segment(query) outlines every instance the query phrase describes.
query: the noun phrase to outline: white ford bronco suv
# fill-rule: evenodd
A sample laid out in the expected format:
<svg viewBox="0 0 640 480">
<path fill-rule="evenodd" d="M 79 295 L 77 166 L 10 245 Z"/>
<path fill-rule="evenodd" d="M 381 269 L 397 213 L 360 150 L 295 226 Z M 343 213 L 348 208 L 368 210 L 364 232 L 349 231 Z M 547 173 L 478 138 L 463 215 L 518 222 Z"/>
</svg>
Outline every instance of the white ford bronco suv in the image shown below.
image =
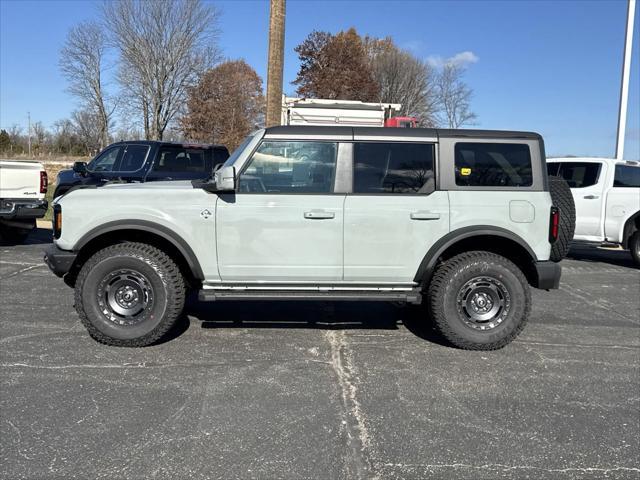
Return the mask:
<svg viewBox="0 0 640 480">
<path fill-rule="evenodd" d="M 561 212 L 553 205 L 542 138 L 534 133 L 491 131 L 381 128 L 284 126 L 262 129 L 249 136 L 209 181 L 118 184 L 73 190 L 54 201 L 54 242 L 44 256 L 51 270 L 75 288 L 75 306 L 84 325 L 96 341 L 119 346 L 144 346 L 158 341 L 172 326 L 182 311 L 187 290 L 197 290 L 200 301 L 241 300 L 373 300 L 425 303 L 425 315 L 451 344 L 466 349 L 498 349 L 513 340 L 525 325 L 531 308 L 530 285 L 542 289 L 558 289 L 561 269 L 557 262 L 566 251 L 563 245 L 553 259 L 552 249 L 559 234 Z"/>
</svg>

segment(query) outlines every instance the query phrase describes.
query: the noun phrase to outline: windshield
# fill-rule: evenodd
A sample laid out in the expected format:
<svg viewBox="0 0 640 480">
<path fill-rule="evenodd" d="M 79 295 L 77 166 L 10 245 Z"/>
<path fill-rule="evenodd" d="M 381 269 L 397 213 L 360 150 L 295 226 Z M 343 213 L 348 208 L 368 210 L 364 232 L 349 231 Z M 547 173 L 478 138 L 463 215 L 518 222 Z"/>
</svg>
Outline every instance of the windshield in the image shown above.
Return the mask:
<svg viewBox="0 0 640 480">
<path fill-rule="evenodd" d="M 254 132 L 247 136 L 243 142 L 233 152 L 225 162 L 223 166 L 225 167 L 233 165 L 248 145 L 260 131 L 259 129 L 258 131 Z"/>
</svg>

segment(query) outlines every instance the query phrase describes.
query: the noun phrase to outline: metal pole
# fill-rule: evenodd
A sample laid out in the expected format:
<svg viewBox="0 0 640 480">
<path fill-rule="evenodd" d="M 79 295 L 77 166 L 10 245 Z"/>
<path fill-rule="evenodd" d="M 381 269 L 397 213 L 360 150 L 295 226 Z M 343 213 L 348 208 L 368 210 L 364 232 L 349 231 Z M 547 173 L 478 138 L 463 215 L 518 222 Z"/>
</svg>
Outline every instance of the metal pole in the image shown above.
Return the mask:
<svg viewBox="0 0 640 480">
<path fill-rule="evenodd" d="M 285 11 L 285 0 L 270 0 L 270 9 L 269 42 L 267 82 L 266 117 L 265 122 L 267 127 L 271 126 L 280 125 L 281 121 L 284 53 Z"/>
<path fill-rule="evenodd" d="M 26 112 L 28 113 L 28 155 L 30 159 L 31 157 L 31 127 L 30 112 Z"/>
<path fill-rule="evenodd" d="M 633 32 L 636 0 L 628 0 L 627 21 L 626 25 L 625 44 L 623 62 L 621 86 L 619 110 L 616 149 L 616 160 L 624 160 L 624 151 L 626 127 L 628 104 L 628 99 L 630 76 L 631 71 Z"/>
</svg>

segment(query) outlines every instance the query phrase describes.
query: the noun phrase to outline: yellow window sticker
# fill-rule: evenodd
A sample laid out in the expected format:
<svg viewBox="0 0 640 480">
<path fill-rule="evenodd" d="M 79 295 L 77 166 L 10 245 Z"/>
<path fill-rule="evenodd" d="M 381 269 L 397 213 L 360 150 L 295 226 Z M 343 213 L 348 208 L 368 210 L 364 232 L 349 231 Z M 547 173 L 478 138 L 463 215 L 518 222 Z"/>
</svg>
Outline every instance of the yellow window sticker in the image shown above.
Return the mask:
<svg viewBox="0 0 640 480">
<path fill-rule="evenodd" d="M 469 176 L 471 173 L 471 168 L 461 168 L 460 173 L 463 176 Z"/>
</svg>

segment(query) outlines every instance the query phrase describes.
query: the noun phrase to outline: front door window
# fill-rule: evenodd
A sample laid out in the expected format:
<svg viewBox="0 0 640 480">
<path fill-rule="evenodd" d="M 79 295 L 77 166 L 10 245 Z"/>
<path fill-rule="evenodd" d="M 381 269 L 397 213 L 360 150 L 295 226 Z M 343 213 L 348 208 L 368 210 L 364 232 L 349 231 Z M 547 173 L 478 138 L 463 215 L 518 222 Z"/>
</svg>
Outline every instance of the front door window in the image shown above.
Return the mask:
<svg viewBox="0 0 640 480">
<path fill-rule="evenodd" d="M 247 167 L 240 176 L 238 187 L 240 193 L 300 193 L 317 194 L 328 193 L 332 192 L 335 177 L 337 144 L 333 142 L 264 141 L 254 154 Z"/>
</svg>

